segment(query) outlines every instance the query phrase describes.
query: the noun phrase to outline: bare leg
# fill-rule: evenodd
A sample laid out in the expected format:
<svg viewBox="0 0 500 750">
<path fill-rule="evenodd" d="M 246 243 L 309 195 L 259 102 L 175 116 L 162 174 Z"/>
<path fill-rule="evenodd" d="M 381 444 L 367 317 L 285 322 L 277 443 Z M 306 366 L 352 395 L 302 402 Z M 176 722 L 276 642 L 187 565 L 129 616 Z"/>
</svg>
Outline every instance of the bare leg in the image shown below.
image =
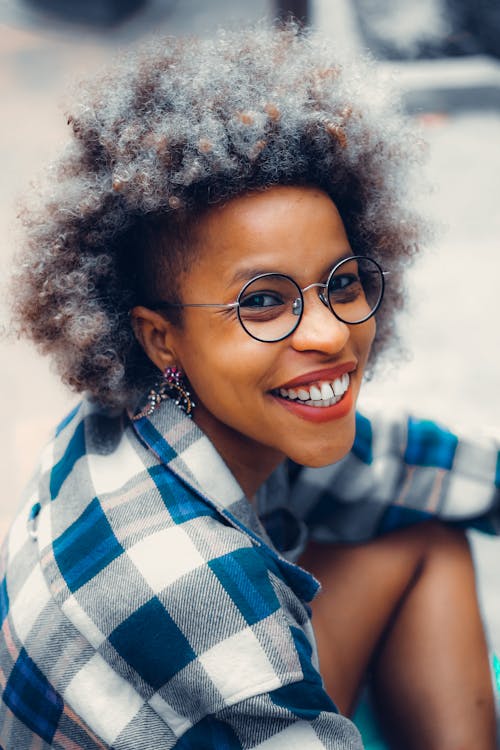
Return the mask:
<svg viewBox="0 0 500 750">
<path fill-rule="evenodd" d="M 378 701 L 395 748 L 429 750 L 494 750 L 496 735 L 494 705 L 486 644 L 477 602 L 473 567 L 467 542 L 463 534 L 434 521 L 386 535 L 364 545 L 310 545 L 301 561 L 302 565 L 318 577 L 324 590 L 313 604 L 313 623 L 317 638 L 321 669 L 327 691 L 344 714 L 351 712 L 368 667 L 372 668 Z"/>
</svg>

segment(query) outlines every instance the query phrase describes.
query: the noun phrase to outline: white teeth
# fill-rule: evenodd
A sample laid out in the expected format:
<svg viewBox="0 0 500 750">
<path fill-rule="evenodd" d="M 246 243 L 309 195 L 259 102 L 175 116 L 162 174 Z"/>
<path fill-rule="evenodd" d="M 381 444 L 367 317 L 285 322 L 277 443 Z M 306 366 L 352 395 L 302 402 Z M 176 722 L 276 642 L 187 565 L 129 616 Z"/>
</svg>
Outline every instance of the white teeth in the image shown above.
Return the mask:
<svg viewBox="0 0 500 750">
<path fill-rule="evenodd" d="M 341 378 L 336 378 L 338 379 L 335 379 L 332 385 L 335 396 L 337 397 L 343 394 L 344 390 L 343 384 Z"/>
<path fill-rule="evenodd" d="M 321 386 L 321 398 L 326 401 L 327 400 L 333 398 L 334 394 L 334 392 L 332 388 L 329 383 L 322 383 Z"/>
<path fill-rule="evenodd" d="M 278 394 L 283 398 L 293 400 L 297 399 L 308 405 L 318 407 L 327 407 L 339 402 L 349 387 L 350 381 L 349 373 L 344 373 L 341 377 L 337 378 L 332 382 L 323 381 L 312 385 L 306 388 L 305 386 L 295 389 L 291 388 L 289 389 L 283 388 L 277 389 L 276 394 Z"/>
<path fill-rule="evenodd" d="M 323 408 L 328 407 L 337 403 L 341 399 L 333 397 L 330 399 L 318 401 L 316 399 L 315 401 L 311 400 L 305 402 L 304 401 L 305 405 Z"/>
</svg>

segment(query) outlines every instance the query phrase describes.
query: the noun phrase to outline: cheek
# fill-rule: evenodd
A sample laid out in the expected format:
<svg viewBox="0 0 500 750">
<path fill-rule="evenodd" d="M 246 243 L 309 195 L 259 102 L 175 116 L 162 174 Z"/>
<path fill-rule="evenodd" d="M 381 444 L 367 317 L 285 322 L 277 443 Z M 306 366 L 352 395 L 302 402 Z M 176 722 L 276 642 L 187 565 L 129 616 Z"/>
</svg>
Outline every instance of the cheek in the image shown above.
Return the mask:
<svg viewBox="0 0 500 750">
<path fill-rule="evenodd" d="M 244 400 L 247 396 L 252 398 L 256 390 L 265 390 L 274 369 L 275 353 L 272 346 L 259 343 L 238 329 L 239 324 L 235 321 L 233 326 L 219 325 L 216 336 L 211 326 L 199 326 L 184 330 L 184 334 L 177 349 L 181 366 L 199 398 L 206 404 L 226 403 L 235 399 Z"/>
</svg>

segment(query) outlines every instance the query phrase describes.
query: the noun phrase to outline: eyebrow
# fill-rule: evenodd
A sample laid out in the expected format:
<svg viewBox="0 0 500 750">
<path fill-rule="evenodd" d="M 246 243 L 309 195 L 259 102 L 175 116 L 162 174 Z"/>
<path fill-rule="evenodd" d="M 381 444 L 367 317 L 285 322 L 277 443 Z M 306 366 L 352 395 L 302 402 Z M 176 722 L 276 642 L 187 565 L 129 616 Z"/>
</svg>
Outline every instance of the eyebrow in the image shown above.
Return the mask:
<svg viewBox="0 0 500 750">
<path fill-rule="evenodd" d="M 252 267 L 250 268 L 243 268 L 236 272 L 232 278 L 230 283 L 235 283 L 239 281 L 245 282 L 257 276 L 268 273 L 280 273 L 274 269 L 270 269 L 267 267 Z"/>
<path fill-rule="evenodd" d="M 291 274 L 273 268 L 262 266 L 255 266 L 248 268 L 241 268 L 240 270 L 236 271 L 231 280 L 231 284 L 238 282 L 246 282 L 257 276 L 270 273 L 282 274 L 288 276 Z M 355 254 L 353 249 L 347 250 L 326 266 L 320 276 L 328 274 L 333 267 L 342 261 Z"/>
</svg>

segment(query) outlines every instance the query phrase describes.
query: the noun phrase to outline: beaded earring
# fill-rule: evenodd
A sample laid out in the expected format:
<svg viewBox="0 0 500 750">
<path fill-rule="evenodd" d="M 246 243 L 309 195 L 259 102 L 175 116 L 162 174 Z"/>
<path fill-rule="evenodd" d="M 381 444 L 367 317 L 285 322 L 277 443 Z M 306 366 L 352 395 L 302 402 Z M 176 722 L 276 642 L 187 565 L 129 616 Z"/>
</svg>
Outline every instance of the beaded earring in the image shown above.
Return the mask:
<svg viewBox="0 0 500 750">
<path fill-rule="evenodd" d="M 132 419 L 136 420 L 146 416 L 151 416 L 155 410 L 164 400 L 171 399 L 187 416 L 191 418 L 195 405 L 182 372 L 179 368 L 174 366 L 166 368 L 158 386 L 149 392 L 146 406 Z"/>
</svg>

